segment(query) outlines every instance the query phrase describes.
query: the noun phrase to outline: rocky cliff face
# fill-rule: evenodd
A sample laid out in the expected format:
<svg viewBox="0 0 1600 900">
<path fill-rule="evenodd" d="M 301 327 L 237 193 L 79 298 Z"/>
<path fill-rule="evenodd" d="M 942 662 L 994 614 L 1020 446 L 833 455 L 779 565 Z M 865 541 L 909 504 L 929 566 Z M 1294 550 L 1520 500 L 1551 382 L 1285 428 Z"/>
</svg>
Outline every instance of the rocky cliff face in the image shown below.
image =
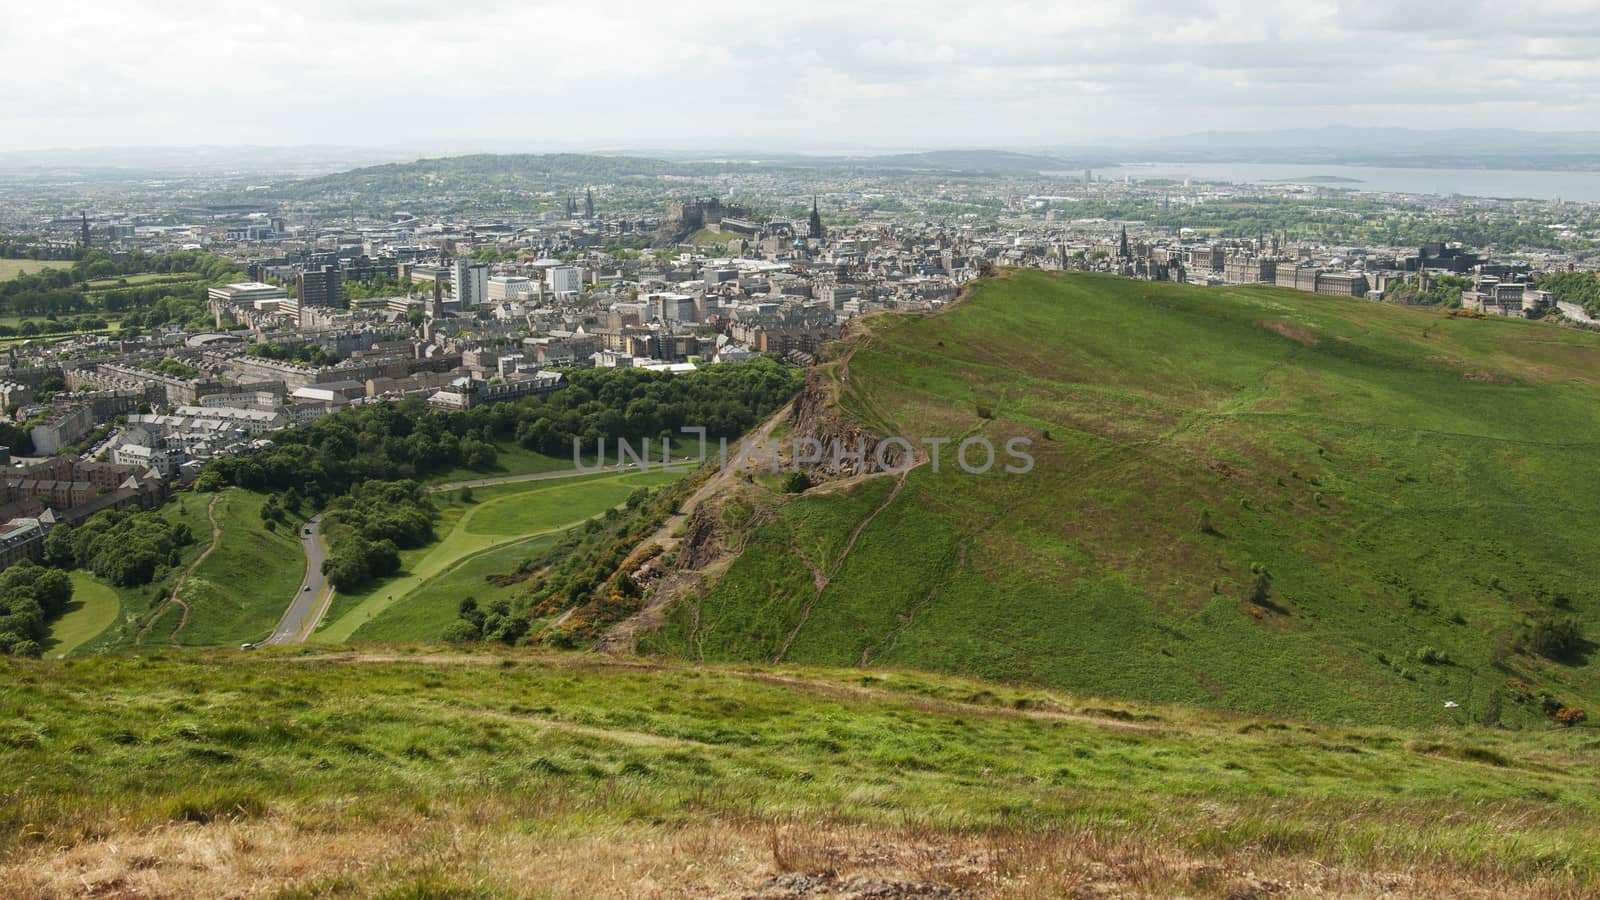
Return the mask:
<svg viewBox="0 0 1600 900">
<path fill-rule="evenodd" d="M 822 477 L 845 477 L 899 469 L 909 463 L 905 446 L 893 441 L 880 445 L 887 436 L 874 435 L 843 414 L 837 406 L 833 382 L 818 369 L 808 370 L 803 389 L 793 404 L 788 422 L 789 430 L 785 449 L 800 456 L 806 455 L 809 441 L 816 441 L 820 451 L 820 461 L 802 462 L 802 467 Z"/>
</svg>

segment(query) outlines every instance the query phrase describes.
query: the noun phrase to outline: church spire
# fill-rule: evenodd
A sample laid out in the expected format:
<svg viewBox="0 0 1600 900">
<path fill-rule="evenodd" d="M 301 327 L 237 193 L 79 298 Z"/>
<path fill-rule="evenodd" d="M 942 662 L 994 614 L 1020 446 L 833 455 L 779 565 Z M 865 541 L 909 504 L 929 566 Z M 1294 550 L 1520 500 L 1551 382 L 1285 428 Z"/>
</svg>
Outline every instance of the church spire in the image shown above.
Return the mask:
<svg viewBox="0 0 1600 900">
<path fill-rule="evenodd" d="M 821 239 L 824 235 L 824 230 L 821 219 L 816 196 L 814 193 L 813 198 L 813 208 L 810 214 L 809 220 L 808 237 L 815 239 Z"/>
</svg>

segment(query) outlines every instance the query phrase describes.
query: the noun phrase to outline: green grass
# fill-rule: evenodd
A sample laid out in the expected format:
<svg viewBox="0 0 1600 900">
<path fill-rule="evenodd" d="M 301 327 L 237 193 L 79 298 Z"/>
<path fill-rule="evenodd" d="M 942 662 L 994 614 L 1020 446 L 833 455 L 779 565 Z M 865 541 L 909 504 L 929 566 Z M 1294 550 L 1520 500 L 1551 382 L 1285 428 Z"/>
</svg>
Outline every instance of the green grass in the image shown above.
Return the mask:
<svg viewBox="0 0 1600 900">
<path fill-rule="evenodd" d="M 217 519 L 224 529 L 218 549 L 193 573 L 183 593 L 190 605 L 190 617 L 179 642 L 188 647 L 226 647 L 268 636 L 297 592 L 305 573 L 304 553 L 298 537 L 298 519 L 270 531 L 263 527 L 259 511 L 266 497 L 238 489 L 223 491 L 217 510 Z M 204 494 L 188 498 L 190 512 L 200 508 L 199 519 L 204 522 Z M 194 528 L 202 543 L 209 541 L 210 530 L 209 525 Z"/>
<path fill-rule="evenodd" d="M 972 841 L 972 866 L 996 867 L 987 885 L 1018 884 L 1006 896 L 1061 894 L 1092 879 L 1087 870 L 1058 884 L 1015 841 L 1071 842 L 1076 865 L 1134 857 L 1158 882 L 1129 882 L 1114 892 L 1220 896 L 1235 892 L 1224 873 L 1295 871 L 1305 893 L 1389 892 L 1591 895 L 1600 888 L 1600 795 L 1589 729 L 1517 735 L 1500 731 L 1337 728 L 1092 700 L 933 675 L 786 668 L 657 666 L 578 655 L 398 650 L 378 654 L 341 649 L 0 663 L 0 766 L 7 774 L 7 802 L 0 806 L 0 848 L 14 886 L 60 875 L 77 892 L 91 879 L 138 878 L 140 848 L 158 840 L 227 846 L 204 866 L 163 868 L 165 879 L 216 877 L 209 893 L 247 877 L 257 891 L 372 896 L 511 896 L 527 892 L 532 866 L 580 868 L 573 880 L 602 879 L 619 862 L 584 846 L 619 841 L 688 894 L 720 893 L 692 870 L 757 880 L 775 870 L 817 871 L 842 864 L 838 856 L 784 858 L 785 834 L 853 827 L 851 852 Z M 748 837 L 754 856 L 676 839 L 718 827 Z M 114 846 L 104 868 L 73 863 Z M 956 869 L 929 867 L 923 878 L 950 883 Z M 293 851 L 294 867 L 273 862 Z"/>
<path fill-rule="evenodd" d="M 435 544 L 402 553 L 402 572 L 355 593 L 337 595 L 323 623 L 310 639 L 319 642 L 339 642 L 351 639 L 362 626 L 379 621 L 385 611 L 475 555 L 537 535 L 559 532 L 623 502 L 635 489 L 667 483 L 681 475 L 660 472 L 636 473 L 606 474 L 486 486 L 472 489 L 473 503 L 461 504 L 459 491 L 439 495 L 447 499 Z M 430 640 L 438 637 L 437 631 L 406 635 L 409 640 Z M 436 617 L 406 615 L 408 621 L 426 622 L 428 629 Z"/>
<path fill-rule="evenodd" d="M 460 466 L 430 475 L 422 481 L 428 484 L 437 484 L 529 474 L 564 471 L 574 469 L 570 457 L 553 457 L 531 451 L 512 441 L 496 441 L 495 446 L 497 453 L 496 465 L 490 470 L 479 470 Z"/>
<path fill-rule="evenodd" d="M 122 616 L 118 624 L 80 648 L 83 653 L 122 652 L 160 647 L 220 648 L 261 639 L 269 633 L 292 600 L 304 576 L 305 558 L 297 536 L 296 520 L 269 532 L 259 515 L 266 496 L 231 487 L 219 494 L 180 494 L 162 509 L 167 519 L 188 523 L 196 542 L 182 549 L 178 566 L 163 569 L 151 585 L 115 589 L 121 600 Z M 217 496 L 216 518 L 223 531 L 218 548 L 190 575 L 181 595 L 190 608 L 187 619 L 178 631 L 182 610 L 166 602 L 178 575 L 189 567 L 211 544 L 211 525 L 206 510 L 213 496 Z"/>
<path fill-rule="evenodd" d="M 127 287 L 149 286 L 155 284 L 186 284 L 201 281 L 205 277 L 198 273 L 142 273 L 95 280 L 87 282 L 87 287 L 90 292 L 102 292 Z"/>
<path fill-rule="evenodd" d="M 121 599 L 113 587 L 89 573 L 82 571 L 69 572 L 73 587 L 73 598 L 66 613 L 52 625 L 50 643 L 46 648 L 46 655 L 53 658 L 65 656 L 108 629 L 118 620 L 121 609 Z"/>
<path fill-rule="evenodd" d="M 496 441 L 497 461 L 493 469 L 481 470 L 460 466 L 430 475 L 423 479 L 423 483 L 432 485 L 546 473 L 570 473 L 576 471 L 570 453 L 556 456 L 549 456 L 526 449 L 514 441 Z M 701 454 L 700 445 L 691 435 L 681 435 L 671 442 L 671 456 L 674 461 Z M 661 445 L 652 438 L 648 446 L 652 467 L 660 462 Z M 607 441 L 607 462 L 614 465 L 616 461 L 616 444 Z M 583 466 L 588 467 L 594 466 L 594 456 L 588 455 L 583 458 Z M 717 445 L 711 442 L 708 455 L 717 453 Z M 644 448 L 639 441 L 629 444 L 637 451 Z"/>
<path fill-rule="evenodd" d="M 36 274 L 47 269 L 62 269 L 71 267 L 71 261 L 47 261 L 20 259 L 0 259 L 0 281 L 11 279 L 21 274 Z"/>
<path fill-rule="evenodd" d="M 520 581 L 508 586 L 497 586 L 488 579 L 514 572 L 523 560 L 544 549 L 556 539 L 556 534 L 514 541 L 465 557 L 397 600 L 370 621 L 360 624 L 350 638 L 357 642 L 436 641 L 456 618 L 461 601 L 470 595 L 483 607 L 526 591 L 526 583 Z"/>
<path fill-rule="evenodd" d="M 706 229 L 700 229 L 689 235 L 686 242 L 703 246 L 724 246 L 742 240 L 744 236 L 729 232 L 717 232 Z"/>
<path fill-rule="evenodd" d="M 1557 597 L 1600 639 L 1600 507 L 1584 494 L 1600 434 L 1600 337 L 1532 322 L 1446 318 L 1442 313 L 1260 288 L 1204 289 L 1101 277 L 1017 273 L 982 283 L 969 300 L 936 317 L 877 316 L 838 393 L 839 408 L 882 435 L 1028 437 L 1037 468 L 1027 475 L 962 473 L 946 447 L 940 473 L 919 466 L 890 502 L 890 478 L 795 500 L 751 534 L 744 555 L 697 601 L 677 607 L 654 649 L 730 659 L 795 662 L 923 668 L 1103 695 L 1341 721 L 1443 726 L 1488 716 L 1499 702 L 1506 723 L 1542 728 L 1543 716 L 1503 688 L 1517 677 L 1576 705 L 1600 706 L 1600 669 L 1513 654 L 1498 666 L 1496 646 L 1512 643 L 1530 614 L 1565 613 Z M 1272 574 L 1269 600 L 1251 603 L 1252 566 Z M 834 575 L 819 597 L 806 558 Z M 1449 664 L 1423 664 L 1418 656 L 1428 646 L 1445 652 Z M 1201 533 L 1199 515 L 1208 509 L 1218 534 Z M 843 539 L 866 522 L 847 557 Z"/>
</svg>

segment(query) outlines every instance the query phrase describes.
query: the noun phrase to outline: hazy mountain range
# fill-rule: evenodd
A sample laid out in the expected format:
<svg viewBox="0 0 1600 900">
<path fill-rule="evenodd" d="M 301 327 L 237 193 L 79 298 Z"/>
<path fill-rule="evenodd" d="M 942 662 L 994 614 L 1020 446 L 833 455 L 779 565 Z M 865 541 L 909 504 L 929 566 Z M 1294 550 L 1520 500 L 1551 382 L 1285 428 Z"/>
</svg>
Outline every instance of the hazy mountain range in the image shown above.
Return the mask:
<svg viewBox="0 0 1600 900">
<path fill-rule="evenodd" d="M 596 155 L 642 157 L 750 168 L 949 172 L 979 175 L 1028 175 L 1087 167 L 1102 168 L 1128 162 L 1226 162 L 1501 169 L 1600 170 L 1600 131 L 1541 132 L 1502 128 L 1420 129 L 1337 126 L 1328 128 L 1206 132 L 1126 143 L 1065 143 L 1049 147 L 942 149 L 915 152 L 860 150 L 812 154 L 801 149 L 747 148 L 711 152 L 669 147 L 593 148 L 583 152 Z M 477 153 L 526 153 L 536 147 L 480 146 L 468 142 L 448 147 L 252 146 L 69 148 L 0 152 L 0 172 L 11 177 L 127 178 L 135 174 L 267 175 L 277 177 L 308 177 L 366 166 Z"/>
</svg>

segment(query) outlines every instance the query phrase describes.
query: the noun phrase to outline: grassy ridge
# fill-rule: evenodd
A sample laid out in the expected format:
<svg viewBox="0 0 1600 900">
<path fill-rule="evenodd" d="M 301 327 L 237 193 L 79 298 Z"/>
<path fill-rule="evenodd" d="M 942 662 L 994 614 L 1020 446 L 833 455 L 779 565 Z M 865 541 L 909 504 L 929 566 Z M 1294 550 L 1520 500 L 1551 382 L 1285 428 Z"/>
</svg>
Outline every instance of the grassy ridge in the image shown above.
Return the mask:
<svg viewBox="0 0 1600 900">
<path fill-rule="evenodd" d="M 1573 705 L 1600 705 L 1600 677 L 1581 655 L 1562 664 L 1510 651 L 1531 616 L 1575 615 L 1600 636 L 1600 507 L 1584 494 L 1600 437 L 1600 341 L 1592 335 L 1523 321 L 1452 319 L 1438 313 L 1259 288 L 1203 289 L 1100 277 L 1021 272 L 982 282 L 969 300 L 936 317 L 879 316 L 835 388 L 841 408 L 885 434 L 1032 439 L 1037 468 L 1029 475 L 963 474 L 947 447 L 940 472 L 916 467 L 890 501 L 892 478 L 796 500 L 752 533 L 744 554 L 702 599 L 678 607 L 655 648 L 711 658 L 796 662 L 926 668 L 1116 696 L 1336 720 L 1421 724 L 1496 721 L 1533 726 L 1546 718 L 1505 683 L 1518 677 Z M 808 562 L 835 574 L 819 597 Z M 840 541 L 873 516 L 845 558 Z M 1266 596 L 1257 595 L 1257 571 L 1266 570 Z"/>
<path fill-rule="evenodd" d="M 1307 891 L 1350 891 L 1374 874 L 1399 893 L 1535 889 L 1575 895 L 1600 889 L 1600 859 L 1591 837 L 1600 823 L 1600 792 L 1586 736 L 1572 732 L 1533 735 L 1328 728 L 1175 709 L 1099 702 L 930 675 L 779 668 L 695 668 L 510 651 L 358 653 L 297 650 L 0 663 L 0 764 L 8 774 L 7 802 L 0 806 L 0 881 L 44 895 L 114 880 L 176 894 L 212 893 L 243 878 L 267 890 L 297 889 L 307 895 L 509 895 L 527 891 L 532 856 L 574 871 L 544 886 L 553 893 L 592 893 L 611 864 L 606 856 L 557 852 L 590 835 L 625 836 L 629 855 L 646 861 L 663 894 L 737 893 L 771 870 L 841 868 L 847 862 L 785 851 L 777 829 L 795 824 L 806 835 L 859 826 L 883 856 L 896 841 L 977 842 L 980 860 L 967 870 L 924 869 L 931 880 L 1018 897 L 1065 892 L 1093 862 L 1113 893 L 1237 894 L 1236 875 L 1294 870 Z M 666 843 L 719 826 L 774 849 L 754 859 Z M 1049 866 L 1023 865 L 1015 841 L 1048 843 L 1064 858 Z M 1144 860 L 1126 883 L 1106 881 L 1130 856 Z"/>
</svg>

